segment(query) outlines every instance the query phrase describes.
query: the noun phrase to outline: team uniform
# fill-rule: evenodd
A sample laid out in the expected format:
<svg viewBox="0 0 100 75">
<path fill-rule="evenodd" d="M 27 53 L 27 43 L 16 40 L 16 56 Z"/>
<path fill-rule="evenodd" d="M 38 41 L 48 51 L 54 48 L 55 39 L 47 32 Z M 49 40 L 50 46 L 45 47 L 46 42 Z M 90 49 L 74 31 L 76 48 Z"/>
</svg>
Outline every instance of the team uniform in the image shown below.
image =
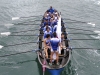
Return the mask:
<svg viewBox="0 0 100 75">
<path fill-rule="evenodd" d="M 59 47 L 60 40 L 57 38 L 51 38 L 50 42 L 51 46 L 51 52 L 56 51 L 54 52 L 58 51 Z"/>
<path fill-rule="evenodd" d="M 47 34 L 50 34 L 51 38 L 52 36 L 52 32 L 50 30 L 49 32 L 45 31 L 44 34 L 44 39 L 45 39 Z"/>
<path fill-rule="evenodd" d="M 45 32 L 46 31 L 46 27 L 45 26 L 43 31 Z M 51 26 L 47 26 L 51 29 L 49 30 L 52 31 L 52 30 Z"/>
<path fill-rule="evenodd" d="M 53 7 L 52 9 L 48 9 L 48 10 L 52 15 L 54 11 Z"/>
<path fill-rule="evenodd" d="M 50 46 L 50 40 L 46 40 L 46 45 L 49 46 Z"/>
<path fill-rule="evenodd" d="M 57 26 L 56 24 L 53 28 L 53 32 L 56 32 L 57 28 Z"/>
</svg>

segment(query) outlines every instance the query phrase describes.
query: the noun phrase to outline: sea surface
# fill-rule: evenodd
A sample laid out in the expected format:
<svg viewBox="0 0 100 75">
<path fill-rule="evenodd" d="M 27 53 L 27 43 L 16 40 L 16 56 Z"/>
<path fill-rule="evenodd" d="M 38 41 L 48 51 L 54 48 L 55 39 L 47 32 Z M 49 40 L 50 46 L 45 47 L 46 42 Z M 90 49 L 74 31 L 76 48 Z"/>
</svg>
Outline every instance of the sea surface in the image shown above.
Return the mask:
<svg viewBox="0 0 100 75">
<path fill-rule="evenodd" d="M 61 74 L 62 75 L 100 75 L 100 34 L 100 0 L 0 0 L 0 33 L 7 32 L 9 32 L 5 34 L 11 33 L 11 35 L 35 35 L 39 34 L 39 30 L 38 29 L 41 22 L 36 20 L 41 20 L 44 13 L 50 6 L 52 6 L 60 12 L 65 23 L 65 27 L 70 27 L 65 30 L 70 33 L 83 33 L 81 34 L 70 34 L 69 33 L 68 38 L 73 39 L 93 39 L 93 40 L 72 40 L 71 39 L 69 43 L 70 47 L 77 48 L 95 48 L 93 49 L 73 49 L 72 51 L 72 55 L 71 60 L 67 66 L 64 69 Z M 26 53 L 9 56 L 4 57 L 0 57 L 0 75 L 43 75 L 42 73 L 42 69 L 37 59 L 37 54 L 34 52 L 28 52 Z M 23 52 L 31 50 L 38 49 L 38 44 L 36 43 L 32 43 L 20 45 L 12 46 L 8 46 L 6 45 L 13 45 L 21 43 L 35 42 L 38 41 L 38 37 L 36 36 L 8 36 L 0 35 L 0 48 L 1 46 L 5 46 L 7 47 L 4 47 L 0 49 L 0 56 L 21 52 Z M 50 75 L 48 72 L 44 74 L 46 75 Z M 90 35 L 83 35 L 85 34 L 92 34 Z M 70 28 L 74 28 L 75 29 L 68 29 Z M 29 30 L 35 30 L 33 31 L 28 31 Z M 27 32 L 20 32 L 21 31 L 25 31 Z M 13 33 L 15 32 L 19 32 L 20 33 Z M 18 20 L 18 17 L 22 17 L 20 18 Z M 83 29 L 81 30 L 76 30 L 78 29 Z M 84 31 L 86 30 L 91 30 L 89 31 Z M 94 40 L 95 39 L 97 39 L 99 40 Z M 37 27 L 37 30 L 34 29 L 36 29 Z"/>
</svg>

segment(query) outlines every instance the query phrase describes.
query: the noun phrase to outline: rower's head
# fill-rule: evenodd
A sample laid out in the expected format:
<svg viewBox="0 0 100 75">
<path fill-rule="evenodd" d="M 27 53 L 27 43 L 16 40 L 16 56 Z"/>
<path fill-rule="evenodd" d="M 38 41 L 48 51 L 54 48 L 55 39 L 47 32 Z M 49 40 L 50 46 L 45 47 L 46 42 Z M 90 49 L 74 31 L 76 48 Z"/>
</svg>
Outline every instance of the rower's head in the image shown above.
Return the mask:
<svg viewBox="0 0 100 75">
<path fill-rule="evenodd" d="M 52 19 L 54 17 L 52 13 L 50 16 Z"/>
<path fill-rule="evenodd" d="M 49 39 L 50 38 L 50 34 L 47 34 L 46 37 L 47 38 Z"/>
<path fill-rule="evenodd" d="M 49 13 L 49 10 L 45 11 L 48 13 Z"/>
<path fill-rule="evenodd" d="M 57 37 L 57 35 L 55 31 L 53 34 L 53 37 Z"/>
<path fill-rule="evenodd" d="M 61 33 L 61 38 L 64 38 L 64 33 Z"/>
<path fill-rule="evenodd" d="M 46 23 L 46 27 L 48 27 L 48 23 Z"/>
<path fill-rule="evenodd" d="M 50 22 L 53 22 L 54 19 L 52 18 L 51 17 Z"/>
<path fill-rule="evenodd" d="M 52 9 L 52 6 L 50 6 L 50 9 Z"/>
<path fill-rule="evenodd" d="M 49 32 L 50 30 L 50 28 L 48 27 L 46 27 L 46 31 Z"/>
</svg>

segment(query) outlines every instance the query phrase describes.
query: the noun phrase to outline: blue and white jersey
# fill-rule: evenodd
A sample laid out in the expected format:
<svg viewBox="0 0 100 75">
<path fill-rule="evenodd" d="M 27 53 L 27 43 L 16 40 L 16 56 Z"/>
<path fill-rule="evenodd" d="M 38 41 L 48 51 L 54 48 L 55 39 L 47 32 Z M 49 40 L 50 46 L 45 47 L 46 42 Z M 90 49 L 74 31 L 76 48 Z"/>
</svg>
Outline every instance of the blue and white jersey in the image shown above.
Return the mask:
<svg viewBox="0 0 100 75">
<path fill-rule="evenodd" d="M 45 26 L 43 31 L 45 32 L 46 30 L 46 26 Z M 51 26 L 47 26 L 51 29 L 49 30 L 52 31 L 52 30 Z"/>
<path fill-rule="evenodd" d="M 57 38 L 51 38 L 50 43 L 53 50 L 53 51 L 57 51 L 59 46 L 60 40 Z"/>
<path fill-rule="evenodd" d="M 56 32 L 57 28 L 57 26 L 56 24 L 53 28 L 53 32 Z"/>
<path fill-rule="evenodd" d="M 50 34 L 51 38 L 52 36 L 52 31 L 47 32 L 46 30 L 44 33 L 44 39 L 45 39 L 47 34 Z"/>
</svg>

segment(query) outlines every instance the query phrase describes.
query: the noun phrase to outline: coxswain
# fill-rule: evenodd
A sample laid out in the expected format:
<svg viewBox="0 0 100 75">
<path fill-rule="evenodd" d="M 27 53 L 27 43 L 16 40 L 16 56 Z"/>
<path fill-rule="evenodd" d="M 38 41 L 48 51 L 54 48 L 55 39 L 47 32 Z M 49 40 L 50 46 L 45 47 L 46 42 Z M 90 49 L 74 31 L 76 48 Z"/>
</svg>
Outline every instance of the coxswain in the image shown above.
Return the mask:
<svg viewBox="0 0 100 75">
<path fill-rule="evenodd" d="M 50 34 L 47 34 L 45 39 L 44 40 L 44 49 L 46 56 L 47 59 L 48 57 L 48 49 L 52 48 L 50 46 Z"/>
<path fill-rule="evenodd" d="M 50 41 L 51 47 L 51 52 L 50 61 L 49 65 L 52 65 L 53 56 L 54 52 L 56 55 L 56 59 L 57 65 L 59 65 L 59 61 L 58 63 L 59 57 L 59 53 L 58 49 L 59 51 L 59 46 L 61 46 L 60 41 L 57 37 L 57 35 L 55 31 L 53 34 L 53 39 L 52 37 Z"/>
<path fill-rule="evenodd" d="M 50 8 L 48 10 L 52 15 L 55 9 L 51 8 L 53 7 L 51 5 Z"/>
</svg>

